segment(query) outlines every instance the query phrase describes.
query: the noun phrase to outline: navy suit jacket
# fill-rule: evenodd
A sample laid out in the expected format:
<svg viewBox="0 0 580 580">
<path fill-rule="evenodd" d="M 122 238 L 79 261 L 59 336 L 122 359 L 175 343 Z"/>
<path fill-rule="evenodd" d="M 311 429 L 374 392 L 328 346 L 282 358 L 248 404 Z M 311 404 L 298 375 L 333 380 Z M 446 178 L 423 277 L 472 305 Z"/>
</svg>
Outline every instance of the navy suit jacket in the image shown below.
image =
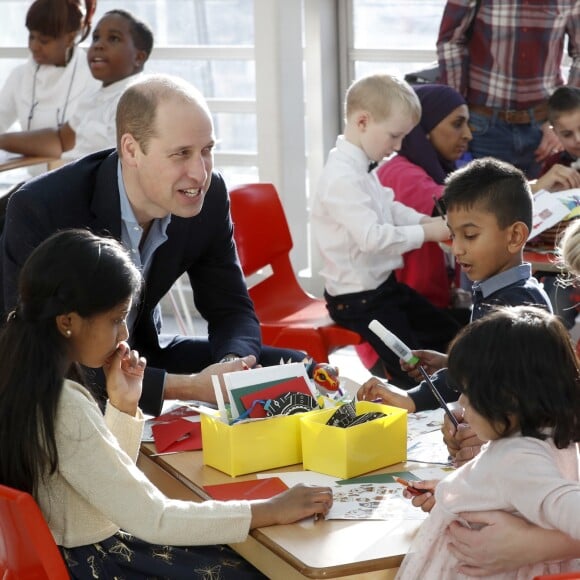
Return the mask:
<svg viewBox="0 0 580 580">
<path fill-rule="evenodd" d="M 167 231 L 168 239 L 156 252 L 142 292 L 139 314 L 130 338 L 130 344 L 146 357 L 151 365 L 147 367 L 141 406 L 147 412 L 158 414 L 162 399 L 165 372 L 195 373 L 212 361 L 216 361 L 228 353 L 253 354 L 259 358 L 261 346 L 260 329 L 237 257 L 229 208 L 229 199 L 225 183 L 219 174 L 214 173 L 201 213 L 191 219 L 172 216 Z M 8 205 L 0 255 L 0 275 L 5 313 L 14 308 L 17 295 L 17 279 L 22 265 L 35 247 L 54 232 L 68 228 L 88 228 L 95 233 L 111 235 L 121 240 L 121 217 L 117 176 L 118 156 L 115 150 L 103 150 L 27 182 L 12 195 Z M 197 309 L 208 323 L 210 360 L 197 361 L 187 360 L 187 350 L 179 339 L 160 335 L 160 321 L 155 319 L 155 307 L 179 277 L 186 272 L 189 276 Z M 155 368 L 156 360 L 163 369 Z"/>
</svg>

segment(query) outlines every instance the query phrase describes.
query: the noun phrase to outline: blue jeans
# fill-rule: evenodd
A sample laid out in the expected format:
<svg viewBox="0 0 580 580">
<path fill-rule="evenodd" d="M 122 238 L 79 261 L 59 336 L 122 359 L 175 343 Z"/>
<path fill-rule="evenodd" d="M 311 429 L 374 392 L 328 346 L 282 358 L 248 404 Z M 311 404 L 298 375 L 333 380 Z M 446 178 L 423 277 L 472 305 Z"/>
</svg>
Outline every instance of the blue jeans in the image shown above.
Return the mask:
<svg viewBox="0 0 580 580">
<path fill-rule="evenodd" d="M 489 117 L 476 113 L 470 113 L 470 119 L 469 123 L 473 137 L 470 143 L 470 150 L 474 158 L 490 156 L 510 163 L 521 169 L 530 180 L 538 177 L 541 167 L 534 159 L 534 153 L 541 141 L 542 137 L 541 123 L 534 121 L 528 124 L 511 124 L 499 119 L 496 115 Z"/>
</svg>

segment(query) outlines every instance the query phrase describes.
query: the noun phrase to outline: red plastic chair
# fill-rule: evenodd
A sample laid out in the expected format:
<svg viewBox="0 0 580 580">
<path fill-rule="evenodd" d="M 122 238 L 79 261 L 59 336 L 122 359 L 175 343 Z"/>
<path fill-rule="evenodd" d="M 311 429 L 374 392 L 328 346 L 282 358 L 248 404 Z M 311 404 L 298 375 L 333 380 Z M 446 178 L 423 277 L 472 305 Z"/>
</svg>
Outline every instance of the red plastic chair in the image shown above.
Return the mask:
<svg viewBox="0 0 580 580">
<path fill-rule="evenodd" d="M 261 327 L 263 343 L 269 345 L 304 350 L 318 362 L 328 362 L 328 356 L 333 350 L 348 345 L 356 345 L 362 341 L 359 334 L 335 324 L 329 317 L 324 300 L 312 296 L 304 291 L 297 281 L 289 256 L 293 243 L 284 210 L 275 187 L 267 183 L 257 183 L 235 187 L 230 191 L 231 211 L 234 227 L 234 235 L 241 264 L 245 276 L 250 276 L 270 265 L 273 274 L 249 289 Z"/>
<path fill-rule="evenodd" d="M 60 552 L 38 506 L 30 494 L 5 486 L 0 485 L 0 579 L 5 580 L 64 580 L 70 577 Z"/>
<path fill-rule="evenodd" d="M 544 575 L 537 576 L 532 580 L 580 580 L 580 571 L 575 571 L 577 572 L 557 573 L 558 574 Z"/>
</svg>

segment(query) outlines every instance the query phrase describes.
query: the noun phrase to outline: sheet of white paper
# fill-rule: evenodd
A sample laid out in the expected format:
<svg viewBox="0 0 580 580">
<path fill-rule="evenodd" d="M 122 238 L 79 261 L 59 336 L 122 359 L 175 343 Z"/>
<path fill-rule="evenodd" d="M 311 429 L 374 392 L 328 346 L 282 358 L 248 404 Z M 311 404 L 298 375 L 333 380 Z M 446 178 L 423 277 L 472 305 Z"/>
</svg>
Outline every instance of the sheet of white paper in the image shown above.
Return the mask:
<svg viewBox="0 0 580 580">
<path fill-rule="evenodd" d="M 410 461 L 441 464 L 446 465 L 450 464 L 449 454 L 446 446 L 443 441 L 442 433 L 438 430 L 422 434 L 414 438 L 408 443 L 407 454 L 407 460 Z"/>
<path fill-rule="evenodd" d="M 227 409 L 226 411 L 225 403 L 218 376 L 216 375 L 212 375 L 211 378 L 215 396 L 220 418 L 223 422 L 228 422 Z"/>
<path fill-rule="evenodd" d="M 558 195 L 543 190 L 534 195 L 533 219 L 532 228 L 528 240 L 532 239 L 541 233 L 552 227 L 562 220 L 570 213 L 571 209 L 566 203 L 562 201 Z M 564 195 L 561 199 L 565 199 Z"/>
<path fill-rule="evenodd" d="M 433 431 L 440 430 L 443 423 L 444 413 L 443 409 L 437 407 L 437 409 L 408 414 L 407 431 L 407 437 L 410 444 L 413 439 L 419 436 Z"/>
<path fill-rule="evenodd" d="M 333 489 L 333 505 L 325 519 L 384 520 L 398 519 L 405 520 L 424 520 L 428 515 L 412 505 L 411 501 L 403 497 L 403 487 L 395 483 L 369 483 L 356 485 L 342 485 Z"/>
</svg>

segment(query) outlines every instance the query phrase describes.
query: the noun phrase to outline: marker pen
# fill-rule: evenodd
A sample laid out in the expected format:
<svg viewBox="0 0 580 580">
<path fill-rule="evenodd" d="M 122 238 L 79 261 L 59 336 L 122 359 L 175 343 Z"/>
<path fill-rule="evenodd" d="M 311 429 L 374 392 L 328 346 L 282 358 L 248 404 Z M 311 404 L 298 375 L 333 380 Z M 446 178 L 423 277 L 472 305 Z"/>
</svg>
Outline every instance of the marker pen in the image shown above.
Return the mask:
<svg viewBox="0 0 580 580">
<path fill-rule="evenodd" d="M 408 364 L 415 365 L 419 362 L 419 358 L 414 355 L 409 347 L 377 320 L 375 319 L 369 323 L 368 328 L 374 332 L 384 343 L 391 351 Z"/>
<path fill-rule="evenodd" d="M 367 327 L 374 332 L 394 354 L 398 356 L 408 364 L 415 365 L 419 363 L 419 358 L 414 355 L 409 347 L 391 332 L 384 327 L 378 320 L 372 320 Z M 418 365 L 418 368 L 436 399 L 445 412 L 457 430 L 459 423 L 447 405 L 445 401 L 431 380 L 428 374 L 422 366 Z"/>
</svg>

